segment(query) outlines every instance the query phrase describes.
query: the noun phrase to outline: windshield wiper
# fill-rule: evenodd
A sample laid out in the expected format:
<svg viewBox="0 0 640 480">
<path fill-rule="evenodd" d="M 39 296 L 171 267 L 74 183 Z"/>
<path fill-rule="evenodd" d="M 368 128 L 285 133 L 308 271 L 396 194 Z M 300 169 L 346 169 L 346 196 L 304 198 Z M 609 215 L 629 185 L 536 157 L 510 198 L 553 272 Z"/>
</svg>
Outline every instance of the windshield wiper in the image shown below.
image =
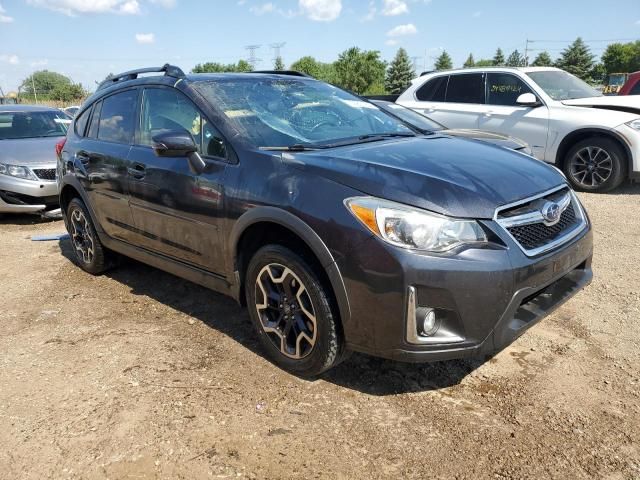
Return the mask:
<svg viewBox="0 0 640 480">
<path fill-rule="evenodd" d="M 417 135 L 415 133 L 405 132 L 404 133 L 400 132 L 391 132 L 387 133 L 377 133 L 362 135 L 357 138 L 363 140 L 379 138 L 405 137 L 413 137 Z"/>
<path fill-rule="evenodd" d="M 347 146 L 356 144 L 361 143 L 378 141 L 396 137 L 413 137 L 418 136 L 414 133 L 410 133 L 391 132 L 387 133 L 383 133 L 369 134 L 362 135 L 355 137 L 351 137 L 343 139 L 341 141 L 328 144 L 323 144 L 323 147 L 328 148 L 343 146 Z"/>
<path fill-rule="evenodd" d="M 327 147 L 323 145 L 294 144 L 287 146 L 263 146 L 257 147 L 261 150 L 272 151 L 290 151 L 297 152 L 306 151 L 310 151 L 322 149 Z"/>
</svg>

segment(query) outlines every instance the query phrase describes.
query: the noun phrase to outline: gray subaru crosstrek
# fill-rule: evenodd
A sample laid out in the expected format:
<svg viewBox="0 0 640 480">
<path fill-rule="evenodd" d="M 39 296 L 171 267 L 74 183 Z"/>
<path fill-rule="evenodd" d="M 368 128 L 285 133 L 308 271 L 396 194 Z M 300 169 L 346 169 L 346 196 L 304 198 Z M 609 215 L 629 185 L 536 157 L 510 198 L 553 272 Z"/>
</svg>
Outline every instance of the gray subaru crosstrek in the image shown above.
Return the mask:
<svg viewBox="0 0 640 480">
<path fill-rule="evenodd" d="M 404 361 L 431 361 L 495 354 L 591 281 L 592 236 L 589 220 L 581 203 L 558 170 L 525 155 L 487 144 L 412 129 L 374 105 L 333 86 L 293 72 L 185 75 L 178 67 L 166 66 L 122 73 L 105 81 L 80 109 L 62 147 L 58 165 L 60 203 L 79 266 L 95 275 L 110 267 L 115 254 L 126 255 L 231 296 L 245 304 L 267 355 L 278 365 L 299 375 L 316 375 L 336 365 L 351 350 Z"/>
</svg>

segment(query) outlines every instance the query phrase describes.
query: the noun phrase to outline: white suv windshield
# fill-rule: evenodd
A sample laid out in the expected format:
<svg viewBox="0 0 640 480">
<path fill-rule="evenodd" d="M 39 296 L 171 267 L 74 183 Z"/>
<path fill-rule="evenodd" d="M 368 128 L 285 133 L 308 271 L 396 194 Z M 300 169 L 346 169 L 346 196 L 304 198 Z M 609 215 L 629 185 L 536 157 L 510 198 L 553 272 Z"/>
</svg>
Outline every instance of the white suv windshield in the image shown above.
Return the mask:
<svg viewBox="0 0 640 480">
<path fill-rule="evenodd" d="M 527 75 L 554 100 L 566 100 L 592 97 L 603 96 L 600 92 L 593 88 L 583 81 L 576 77 L 564 71 L 540 71 L 536 72 L 529 72 Z"/>
<path fill-rule="evenodd" d="M 413 135 L 412 130 L 374 105 L 331 85 L 320 82 L 293 78 L 289 79 L 255 78 L 234 78 L 196 83 L 195 88 L 214 105 L 220 109 L 231 123 L 254 145 L 264 148 L 290 147 L 294 145 L 325 146 L 348 139 L 374 135 Z"/>
</svg>

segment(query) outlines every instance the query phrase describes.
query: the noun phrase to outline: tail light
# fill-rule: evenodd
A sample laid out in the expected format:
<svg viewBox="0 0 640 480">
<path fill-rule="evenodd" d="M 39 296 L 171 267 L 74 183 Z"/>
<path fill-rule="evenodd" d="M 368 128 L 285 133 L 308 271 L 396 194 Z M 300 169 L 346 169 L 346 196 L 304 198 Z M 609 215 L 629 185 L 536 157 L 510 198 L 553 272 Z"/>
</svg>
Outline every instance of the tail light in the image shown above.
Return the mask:
<svg viewBox="0 0 640 480">
<path fill-rule="evenodd" d="M 66 142 L 66 137 L 62 139 L 55 144 L 55 151 L 57 156 L 60 157 L 63 150 L 64 146 Z"/>
</svg>

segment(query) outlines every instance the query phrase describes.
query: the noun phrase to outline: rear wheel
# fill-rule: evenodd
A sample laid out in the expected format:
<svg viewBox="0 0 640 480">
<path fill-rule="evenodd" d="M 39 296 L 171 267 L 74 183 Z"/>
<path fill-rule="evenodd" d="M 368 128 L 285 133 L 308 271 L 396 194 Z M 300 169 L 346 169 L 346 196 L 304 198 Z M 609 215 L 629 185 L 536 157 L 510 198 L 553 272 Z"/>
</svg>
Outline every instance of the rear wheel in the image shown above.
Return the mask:
<svg viewBox="0 0 640 480">
<path fill-rule="evenodd" d="M 83 270 L 96 275 L 101 273 L 108 269 L 110 265 L 109 252 L 103 247 L 97 234 L 92 220 L 84 203 L 79 198 L 74 198 L 68 204 L 66 218 L 66 224 L 77 263 Z"/>
<path fill-rule="evenodd" d="M 331 305 L 329 293 L 309 264 L 302 258 L 286 248 L 278 245 L 269 245 L 258 250 L 251 260 L 246 274 L 246 299 L 250 314 L 260 339 L 271 360 L 283 369 L 302 376 L 315 376 L 329 369 L 339 363 L 343 357 L 343 344 L 337 325 L 337 318 Z"/>
<path fill-rule="evenodd" d="M 612 140 L 601 137 L 593 137 L 579 142 L 570 149 L 565 159 L 564 167 L 567 178 L 575 189 L 590 192 L 607 192 L 619 186 L 625 178 L 626 168 L 625 154 L 620 146 Z"/>
</svg>

